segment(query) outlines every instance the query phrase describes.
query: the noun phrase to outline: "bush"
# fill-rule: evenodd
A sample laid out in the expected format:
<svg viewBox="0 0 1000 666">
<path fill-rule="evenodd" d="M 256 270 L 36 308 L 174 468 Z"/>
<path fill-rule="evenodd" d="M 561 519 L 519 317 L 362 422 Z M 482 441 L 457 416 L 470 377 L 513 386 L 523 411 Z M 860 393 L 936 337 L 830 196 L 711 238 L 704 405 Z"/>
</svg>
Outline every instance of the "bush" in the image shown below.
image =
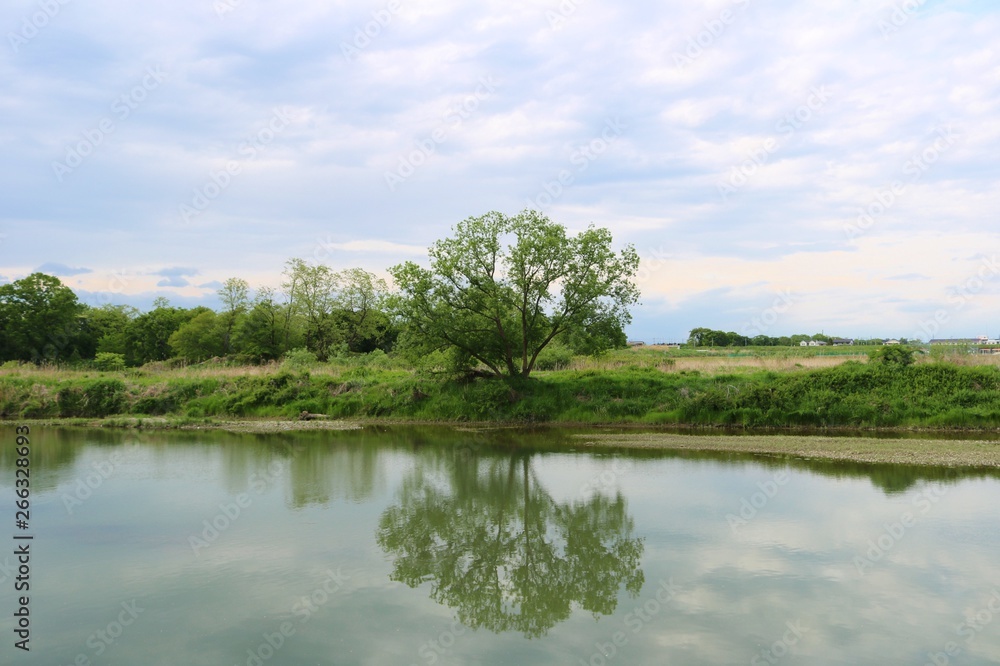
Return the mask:
<svg viewBox="0 0 1000 666">
<path fill-rule="evenodd" d="M 535 369 L 542 371 L 565 369 L 571 363 L 573 356 L 572 350 L 562 345 L 553 343 L 543 348 L 536 360 Z"/>
<path fill-rule="evenodd" d="M 59 390 L 57 397 L 59 412 L 62 417 L 101 417 L 126 412 L 128 407 L 128 403 L 125 384 L 121 380 L 99 379 L 90 382 L 81 387 L 65 387 Z"/>
<path fill-rule="evenodd" d="M 903 367 L 911 365 L 914 361 L 915 350 L 903 345 L 884 345 L 869 352 L 869 358 L 871 362 L 878 364 L 889 366 Z"/>
<path fill-rule="evenodd" d="M 288 351 L 285 355 L 283 364 L 283 368 L 291 370 L 305 370 L 314 367 L 319 363 L 316 354 L 304 348 L 296 348 Z"/>
<path fill-rule="evenodd" d="M 484 419 L 491 419 L 502 418 L 502 414 L 517 400 L 517 395 L 506 381 L 500 378 L 488 378 L 476 380 L 464 390 L 463 395 L 466 413 L 471 413 L 475 418 Z"/>
<path fill-rule="evenodd" d="M 94 363 L 98 370 L 105 371 L 124 371 L 125 367 L 125 356 L 122 354 L 106 352 L 97 352 Z"/>
</svg>

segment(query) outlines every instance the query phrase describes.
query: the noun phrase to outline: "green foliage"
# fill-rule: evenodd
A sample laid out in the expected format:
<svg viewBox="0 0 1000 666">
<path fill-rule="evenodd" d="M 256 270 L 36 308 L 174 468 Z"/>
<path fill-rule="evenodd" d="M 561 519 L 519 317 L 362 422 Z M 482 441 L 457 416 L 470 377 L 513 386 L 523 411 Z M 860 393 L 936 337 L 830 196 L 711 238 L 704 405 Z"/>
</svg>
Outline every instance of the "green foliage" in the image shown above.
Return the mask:
<svg viewBox="0 0 1000 666">
<path fill-rule="evenodd" d="M 226 350 L 226 318 L 217 316 L 215 312 L 210 310 L 205 310 L 180 326 L 168 339 L 168 344 L 176 356 L 192 363 L 204 361 L 211 358 L 224 355 Z"/>
<path fill-rule="evenodd" d="M 115 414 L 125 413 L 128 408 L 128 401 L 124 382 L 116 379 L 97 379 L 78 385 L 64 387 L 59 390 L 57 399 L 59 410 L 59 415 L 63 417 L 103 417 Z"/>
<path fill-rule="evenodd" d="M 712 376 L 694 371 L 666 372 L 650 366 L 594 371 L 552 371 L 527 380 L 448 375 L 396 367 L 390 356 L 353 357 L 336 366 L 315 366 L 308 350 L 293 353 L 293 363 L 274 374 L 222 375 L 216 378 L 180 377 L 164 378 L 153 368 L 127 380 L 95 379 L 68 371 L 55 376 L 40 370 L 36 379 L 21 374 L 0 376 L 0 410 L 9 417 L 92 417 L 113 414 L 162 414 L 196 417 L 293 417 L 303 410 L 339 418 L 374 417 L 414 420 L 454 421 L 701 424 L 759 428 L 799 426 L 828 427 L 1000 427 L 1000 371 L 993 366 L 966 367 L 945 363 L 924 363 L 900 367 L 876 363 L 846 363 L 831 368 Z"/>
<path fill-rule="evenodd" d="M 884 345 L 869 352 L 869 358 L 872 363 L 895 367 L 903 367 L 911 365 L 914 361 L 914 355 L 916 351 L 904 345 Z"/>
<path fill-rule="evenodd" d="M 733 332 L 728 332 L 702 327 L 691 329 L 687 343 L 694 347 L 762 347 L 799 346 L 801 342 L 818 341 L 830 344 L 834 338 L 821 333 L 811 335 L 803 334 L 796 334 L 788 336 L 773 337 L 761 334 L 754 337 L 750 337 Z M 880 339 L 877 344 L 882 344 Z"/>
<path fill-rule="evenodd" d="M 593 227 L 571 238 L 562 227 L 536 211 L 525 211 L 513 218 L 494 212 L 458 223 L 452 237 L 435 242 L 430 249 L 431 269 L 425 269 L 410 261 L 390 269 L 400 292 L 392 301 L 393 309 L 410 330 L 409 341 L 427 350 L 455 349 L 471 363 L 479 362 L 498 375 L 527 377 L 534 368 L 541 351 L 559 335 L 573 332 L 580 337 L 607 337 L 607 331 L 620 329 L 632 319 L 628 308 L 638 300 L 638 291 L 632 280 L 638 267 L 638 256 L 630 245 L 617 254 L 612 251 L 610 231 Z"/>
<path fill-rule="evenodd" d="M 95 366 L 98 370 L 105 371 L 123 371 L 126 367 L 124 354 L 105 352 L 97 352 L 95 359 Z"/>
<path fill-rule="evenodd" d="M 20 360 L 38 363 L 68 359 L 77 354 L 83 337 L 82 315 L 84 310 L 73 291 L 62 284 L 58 278 L 41 273 L 35 273 L 0 287 L 0 360 Z"/>
<path fill-rule="evenodd" d="M 290 321 L 290 306 L 276 302 L 274 291 L 269 288 L 261 288 L 257 293 L 246 315 L 240 322 L 236 335 L 236 349 L 238 354 L 242 354 L 258 362 L 278 359 L 286 350 L 290 332 L 285 330 L 285 322 Z"/>
<path fill-rule="evenodd" d="M 127 342 L 126 333 L 131 321 L 137 317 L 139 313 L 133 306 L 105 304 L 97 308 L 86 308 L 83 317 L 84 341 L 81 345 L 81 352 L 84 357 L 91 357 L 100 352 L 120 354 L 124 356 L 127 352 Z"/>
<path fill-rule="evenodd" d="M 536 362 L 536 369 L 543 371 L 560 370 L 567 368 L 573 359 L 573 351 L 567 347 L 557 343 L 554 343 L 549 345 L 541 351 Z"/>
<path fill-rule="evenodd" d="M 429 586 L 432 599 L 453 609 L 459 620 L 468 627 L 496 632 L 517 631 L 529 638 L 538 638 L 569 617 L 575 605 L 597 616 L 615 612 L 623 589 L 634 599 L 645 581 L 641 565 L 644 547 L 621 495 L 610 497 L 598 492 L 585 499 L 558 502 L 540 485 L 523 454 L 483 461 L 469 448 L 452 466 L 443 483 L 433 483 L 424 469 L 416 469 L 402 482 L 398 500 L 381 514 L 376 541 L 393 560 L 391 579 L 415 588 Z"/>
<path fill-rule="evenodd" d="M 233 277 L 226 280 L 223 285 L 217 292 L 225 308 L 220 315 L 217 327 L 221 338 L 215 346 L 221 348 L 221 354 L 229 354 L 234 352 L 234 336 L 239 323 L 249 307 L 249 285 L 245 280 Z"/>
<path fill-rule="evenodd" d="M 289 351 L 285 355 L 282 367 L 290 370 L 299 371 L 308 369 L 316 366 L 319 362 L 317 355 L 313 352 L 305 348 L 298 348 Z"/>
<path fill-rule="evenodd" d="M 479 378 L 469 384 L 463 392 L 464 401 L 466 406 L 463 412 L 469 415 L 475 420 L 496 420 L 499 416 L 501 420 L 511 404 L 517 401 L 517 394 L 507 382 L 500 378 Z"/>
<path fill-rule="evenodd" d="M 126 351 L 126 359 L 129 365 L 142 365 L 151 361 L 165 361 L 173 355 L 173 350 L 169 343 L 170 337 L 186 323 L 201 314 L 211 310 L 201 307 L 189 310 L 181 308 L 170 307 L 162 298 L 151 311 L 141 314 L 130 321 L 125 333 Z"/>
</svg>

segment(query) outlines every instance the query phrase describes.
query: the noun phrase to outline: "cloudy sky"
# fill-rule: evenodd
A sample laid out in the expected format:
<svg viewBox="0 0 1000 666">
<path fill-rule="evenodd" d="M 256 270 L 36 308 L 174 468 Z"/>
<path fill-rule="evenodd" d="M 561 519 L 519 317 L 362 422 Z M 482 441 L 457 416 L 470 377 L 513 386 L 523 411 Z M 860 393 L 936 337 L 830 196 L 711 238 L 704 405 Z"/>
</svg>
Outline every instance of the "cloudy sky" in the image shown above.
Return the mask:
<svg viewBox="0 0 1000 666">
<path fill-rule="evenodd" d="M 402 260 L 426 261 L 425 247 L 467 216 L 533 207 L 575 230 L 592 223 L 612 229 L 617 244 L 633 243 L 644 260 L 638 278 L 644 295 L 628 335 L 648 341 L 681 339 L 696 325 L 771 336 L 799 332 L 920 337 L 1000 335 L 1000 159 L 1000 7 L 989 0 L 825 1 L 723 0 L 614 3 L 595 0 L 492 1 L 412 0 L 266 2 L 262 0 L 203 0 L 158 4 L 71 0 L 9 0 L 1 8 L 0 105 L 0 275 L 6 282 L 39 270 L 57 275 L 87 302 L 127 302 L 146 307 L 160 294 L 177 304 L 216 303 L 214 291 L 227 276 L 244 276 L 253 286 L 278 285 L 284 262 L 292 256 L 381 272 Z"/>
</svg>

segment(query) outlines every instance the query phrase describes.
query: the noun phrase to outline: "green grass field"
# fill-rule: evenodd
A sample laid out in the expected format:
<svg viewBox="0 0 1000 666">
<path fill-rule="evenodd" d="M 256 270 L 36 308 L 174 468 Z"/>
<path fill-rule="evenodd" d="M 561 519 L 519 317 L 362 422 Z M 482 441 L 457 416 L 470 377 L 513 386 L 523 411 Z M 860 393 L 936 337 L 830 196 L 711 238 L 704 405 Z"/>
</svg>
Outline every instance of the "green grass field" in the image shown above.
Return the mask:
<svg viewBox="0 0 1000 666">
<path fill-rule="evenodd" d="M 798 427 L 887 428 L 1000 428 L 1000 357 L 926 356 L 910 367 L 871 365 L 863 355 L 821 355 L 825 350 L 786 348 L 780 353 L 639 349 L 618 351 L 601 358 L 569 358 L 562 369 L 536 372 L 529 381 L 512 382 L 478 377 L 457 378 L 426 369 L 417 370 L 390 356 L 356 357 L 310 367 L 201 365 L 178 368 L 152 365 L 121 372 L 100 372 L 24 366 L 0 369 L 0 416 L 5 419 L 34 419 L 168 416 L 181 419 L 294 418 L 302 411 L 346 419 L 376 419 L 439 422 L 466 422 L 696 425 L 753 428 Z"/>
</svg>

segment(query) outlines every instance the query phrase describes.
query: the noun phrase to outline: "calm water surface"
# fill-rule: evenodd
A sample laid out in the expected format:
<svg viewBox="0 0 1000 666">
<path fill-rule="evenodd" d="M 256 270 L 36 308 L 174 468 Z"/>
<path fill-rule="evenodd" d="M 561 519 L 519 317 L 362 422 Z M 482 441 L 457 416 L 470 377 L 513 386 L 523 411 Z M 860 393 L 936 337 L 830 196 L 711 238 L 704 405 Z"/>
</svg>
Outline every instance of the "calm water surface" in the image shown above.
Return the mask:
<svg viewBox="0 0 1000 666">
<path fill-rule="evenodd" d="M 202 665 L 415 664 L 984 664 L 1000 662 L 1000 485 L 995 472 L 838 464 L 731 455 L 574 451 L 567 435 L 506 431 L 488 434 L 416 427 L 275 435 L 104 432 L 34 427 L 32 435 L 31 653 L 13 649 L 14 433 L 0 427 L 0 540 L 0 664 Z"/>
</svg>

